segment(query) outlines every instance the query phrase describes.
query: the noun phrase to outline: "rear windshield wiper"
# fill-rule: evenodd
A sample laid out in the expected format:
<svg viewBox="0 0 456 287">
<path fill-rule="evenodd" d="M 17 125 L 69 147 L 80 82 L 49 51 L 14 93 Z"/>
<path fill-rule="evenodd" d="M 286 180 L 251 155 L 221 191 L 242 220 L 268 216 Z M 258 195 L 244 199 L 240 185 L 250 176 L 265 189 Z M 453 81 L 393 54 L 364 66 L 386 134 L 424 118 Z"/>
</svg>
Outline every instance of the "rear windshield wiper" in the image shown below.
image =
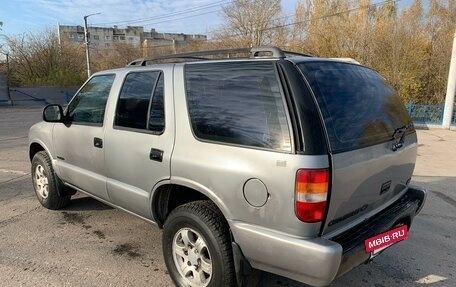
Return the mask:
<svg viewBox="0 0 456 287">
<path fill-rule="evenodd" d="M 392 150 L 395 151 L 403 146 L 405 135 L 410 126 L 408 123 L 407 125 L 405 125 L 395 129 L 392 135 L 392 140 L 394 140 L 392 147 Z"/>
</svg>

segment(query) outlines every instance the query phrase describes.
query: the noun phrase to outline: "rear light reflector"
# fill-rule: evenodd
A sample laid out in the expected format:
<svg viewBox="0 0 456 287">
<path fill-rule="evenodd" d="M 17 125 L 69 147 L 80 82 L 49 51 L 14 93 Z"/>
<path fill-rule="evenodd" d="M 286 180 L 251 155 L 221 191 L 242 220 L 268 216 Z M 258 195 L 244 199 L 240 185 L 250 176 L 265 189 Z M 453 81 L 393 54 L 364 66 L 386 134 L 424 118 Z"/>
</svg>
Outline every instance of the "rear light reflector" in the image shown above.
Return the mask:
<svg viewBox="0 0 456 287">
<path fill-rule="evenodd" d="M 297 200 L 296 205 L 296 210 L 295 208 L 296 215 L 301 221 L 309 223 L 313 223 L 322 221 L 324 216 L 324 212 L 326 207 L 326 201 L 320 202 L 298 202 Z"/>
<path fill-rule="evenodd" d="M 322 221 L 325 213 L 329 182 L 329 169 L 301 169 L 297 171 L 295 185 L 295 214 L 299 220 L 310 223 L 318 222 Z"/>
</svg>

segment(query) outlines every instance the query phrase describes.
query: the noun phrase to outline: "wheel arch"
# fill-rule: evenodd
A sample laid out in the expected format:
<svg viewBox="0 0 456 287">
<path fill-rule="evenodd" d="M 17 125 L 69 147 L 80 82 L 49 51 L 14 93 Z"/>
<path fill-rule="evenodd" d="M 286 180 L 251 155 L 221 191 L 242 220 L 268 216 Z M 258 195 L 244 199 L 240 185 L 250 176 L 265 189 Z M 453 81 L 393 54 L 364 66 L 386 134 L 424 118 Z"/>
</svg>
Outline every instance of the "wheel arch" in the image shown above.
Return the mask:
<svg viewBox="0 0 456 287">
<path fill-rule="evenodd" d="M 29 149 L 29 158 L 31 163 L 33 159 L 33 158 L 38 152 L 42 151 L 46 152 L 50 159 L 55 173 L 58 177 L 59 175 L 59 170 L 57 166 L 55 165 L 55 161 L 51 152 L 46 145 L 42 142 L 38 140 L 35 140 L 30 142 Z"/>
<path fill-rule="evenodd" d="M 183 204 L 194 201 L 201 200 L 209 200 L 213 202 L 221 212 L 227 221 L 232 216 L 226 206 L 218 196 L 214 192 L 207 188 L 190 181 L 180 181 L 176 182 L 172 181 L 168 181 L 155 188 L 152 197 L 152 215 L 159 227 L 162 228 L 167 217 L 173 209 Z"/>
<path fill-rule="evenodd" d="M 52 160 L 52 156 L 48 149 L 47 149 L 43 143 L 36 141 L 34 141 L 30 143 L 29 148 L 29 158 L 31 162 L 35 154 L 41 151 L 45 151 L 51 158 Z"/>
</svg>

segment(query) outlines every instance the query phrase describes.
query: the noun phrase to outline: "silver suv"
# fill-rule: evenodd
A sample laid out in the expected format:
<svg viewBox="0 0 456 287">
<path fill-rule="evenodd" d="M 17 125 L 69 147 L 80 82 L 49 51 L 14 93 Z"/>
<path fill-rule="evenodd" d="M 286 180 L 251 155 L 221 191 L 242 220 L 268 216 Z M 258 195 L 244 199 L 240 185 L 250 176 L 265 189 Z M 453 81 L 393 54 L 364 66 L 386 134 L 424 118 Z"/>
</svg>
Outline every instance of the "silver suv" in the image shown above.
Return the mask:
<svg viewBox="0 0 456 287">
<path fill-rule="evenodd" d="M 264 270 L 316 286 L 327 285 L 338 276 L 371 259 L 392 244 L 404 239 L 415 215 L 419 213 L 425 201 L 425 190 L 408 185 L 414 169 L 417 150 L 416 132 L 400 98 L 378 73 L 353 61 L 312 57 L 268 47 L 178 54 L 152 59 L 140 59 L 123 68 L 95 73 L 79 90 L 65 109 L 57 105 L 48 105 L 43 112 L 44 121 L 32 126 L 29 135 L 33 182 L 39 202 L 46 208 L 59 209 L 68 204 L 72 195 L 79 191 L 163 228 L 163 254 L 172 280 L 179 286 L 228 286 L 244 284 L 251 270 Z M 222 60 L 215 55 L 229 56 Z"/>
</svg>

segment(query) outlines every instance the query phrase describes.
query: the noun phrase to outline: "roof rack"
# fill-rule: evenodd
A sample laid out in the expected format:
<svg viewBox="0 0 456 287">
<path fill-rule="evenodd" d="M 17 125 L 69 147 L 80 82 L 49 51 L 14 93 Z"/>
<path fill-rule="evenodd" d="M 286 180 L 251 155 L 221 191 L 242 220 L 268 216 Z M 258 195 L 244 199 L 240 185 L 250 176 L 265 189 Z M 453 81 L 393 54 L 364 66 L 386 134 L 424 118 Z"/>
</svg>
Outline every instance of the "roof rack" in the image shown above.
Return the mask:
<svg viewBox="0 0 456 287">
<path fill-rule="evenodd" d="M 232 58 L 233 55 L 245 54 L 249 54 L 251 58 L 277 58 L 282 59 L 288 56 L 302 56 L 309 57 L 312 55 L 298 53 L 296 52 L 284 51 L 277 47 L 254 47 L 252 48 L 241 48 L 233 49 L 213 50 L 185 53 L 173 54 L 155 57 L 143 58 L 137 59 L 126 65 L 129 66 L 146 66 L 148 62 L 158 62 L 166 60 L 179 60 L 183 59 L 202 60 L 209 60 L 212 59 L 204 56 L 223 56 L 228 59 Z"/>
</svg>

